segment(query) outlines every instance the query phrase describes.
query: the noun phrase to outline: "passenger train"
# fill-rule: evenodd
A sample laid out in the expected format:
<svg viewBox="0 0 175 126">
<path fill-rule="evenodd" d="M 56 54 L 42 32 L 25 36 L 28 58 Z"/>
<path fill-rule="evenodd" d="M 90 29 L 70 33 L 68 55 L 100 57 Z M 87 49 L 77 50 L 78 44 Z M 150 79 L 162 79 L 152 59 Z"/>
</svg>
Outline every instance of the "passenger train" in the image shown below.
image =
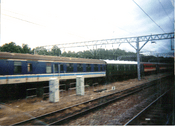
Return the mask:
<svg viewBox="0 0 175 126">
<path fill-rule="evenodd" d="M 109 60 L 103 60 L 106 62 L 107 66 L 106 72 L 107 80 L 115 79 L 136 77 L 137 75 L 137 62 L 133 61 L 125 61 Z M 163 63 L 147 62 L 140 62 L 140 70 L 141 76 L 147 75 L 160 73 L 165 72 L 171 72 L 173 69 L 173 64 L 169 63 Z"/>
<path fill-rule="evenodd" d="M 137 62 L 131 61 L 122 61 L 89 59 L 81 58 L 64 57 L 56 56 L 50 56 L 38 55 L 26 54 L 14 53 L 4 52 L 0 52 L 0 85 L 5 84 L 15 84 L 19 83 L 38 82 L 49 81 L 50 78 L 57 78 L 61 81 L 66 81 L 74 79 L 78 76 L 82 75 L 85 79 L 85 82 L 91 81 L 99 79 L 111 81 L 111 78 L 118 78 L 126 76 L 130 76 L 137 75 Z M 141 62 L 140 68 L 142 74 L 163 72 L 173 70 L 173 65 L 162 63 L 147 63 Z"/>
</svg>

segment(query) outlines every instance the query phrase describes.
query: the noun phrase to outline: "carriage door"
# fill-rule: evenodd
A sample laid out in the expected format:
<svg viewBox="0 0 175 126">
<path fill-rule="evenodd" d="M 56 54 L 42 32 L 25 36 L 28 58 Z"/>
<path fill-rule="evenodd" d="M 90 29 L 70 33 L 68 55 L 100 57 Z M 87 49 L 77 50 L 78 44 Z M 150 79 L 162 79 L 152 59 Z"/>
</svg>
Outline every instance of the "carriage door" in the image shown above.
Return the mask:
<svg viewBox="0 0 175 126">
<path fill-rule="evenodd" d="M 54 63 L 53 66 L 53 73 L 58 73 L 58 76 L 60 76 L 60 64 L 58 63 Z"/>
<path fill-rule="evenodd" d="M 58 68 L 58 75 L 60 78 L 60 64 L 57 64 Z"/>
</svg>

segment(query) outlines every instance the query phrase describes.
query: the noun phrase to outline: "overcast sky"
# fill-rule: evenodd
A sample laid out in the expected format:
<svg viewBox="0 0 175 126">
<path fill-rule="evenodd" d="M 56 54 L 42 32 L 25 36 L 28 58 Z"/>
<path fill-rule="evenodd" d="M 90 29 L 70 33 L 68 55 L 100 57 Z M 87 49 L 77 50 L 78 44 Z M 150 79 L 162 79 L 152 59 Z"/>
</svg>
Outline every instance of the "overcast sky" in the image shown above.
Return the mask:
<svg viewBox="0 0 175 126">
<path fill-rule="evenodd" d="M 171 0 L 135 0 L 135 2 L 132 0 L 48 0 L 1 0 L 1 38 L 0 47 L 5 43 L 14 42 L 18 45 L 22 46 L 22 43 L 27 44 L 32 48 L 39 46 L 49 45 L 63 43 L 77 42 L 93 40 L 108 39 L 114 38 L 133 37 L 154 34 L 158 34 L 165 33 L 174 32 L 174 8 Z M 144 47 L 142 51 L 170 52 L 170 39 L 165 41 L 157 41 L 155 45 L 150 42 Z M 124 49 L 127 51 L 136 51 L 128 44 L 122 44 L 119 49 Z M 139 5 L 148 15 L 145 14 L 138 6 Z"/>
</svg>

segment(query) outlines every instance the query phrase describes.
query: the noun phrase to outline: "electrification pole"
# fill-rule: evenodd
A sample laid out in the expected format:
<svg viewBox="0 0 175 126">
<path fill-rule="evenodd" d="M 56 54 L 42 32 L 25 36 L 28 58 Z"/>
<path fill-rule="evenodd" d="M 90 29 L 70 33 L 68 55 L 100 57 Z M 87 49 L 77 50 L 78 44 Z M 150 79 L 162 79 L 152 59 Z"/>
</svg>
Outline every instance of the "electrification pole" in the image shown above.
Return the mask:
<svg viewBox="0 0 175 126">
<path fill-rule="evenodd" d="M 140 78 L 140 58 L 139 51 L 140 53 L 139 44 L 139 37 L 137 37 L 136 45 L 137 49 L 136 48 L 137 58 L 137 70 L 138 76 L 138 80 L 142 80 Z"/>
<path fill-rule="evenodd" d="M 93 47 L 93 51 L 89 51 L 91 52 L 93 56 L 97 56 L 97 46 L 100 45 L 105 45 L 105 51 L 106 49 L 106 45 L 120 44 L 119 45 L 119 46 L 123 43 L 128 43 L 136 50 L 137 56 L 137 62 L 138 62 L 137 64 L 138 80 L 141 80 L 140 75 L 140 56 L 139 54 L 142 48 L 150 41 L 162 40 L 169 39 L 174 39 L 174 34 L 172 31 L 171 33 L 157 34 L 154 35 L 150 34 L 152 35 L 140 36 L 134 37 L 118 38 L 108 39 L 96 40 L 80 42 L 68 43 L 58 44 L 56 45 L 60 47 L 58 48 L 65 48 L 63 49 L 67 48 L 80 47 L 85 47 L 85 46 L 89 49 L 90 46 Z M 46 46 L 40 46 L 40 48 L 47 47 L 51 48 L 54 45 L 50 45 Z M 144 40 L 145 42 L 139 49 L 139 42 L 143 42 Z M 136 47 L 131 44 L 131 43 L 135 43 L 136 41 Z M 93 46 L 96 46 L 96 53 L 94 50 L 95 47 Z M 38 53 L 35 50 L 34 54 Z"/>
</svg>

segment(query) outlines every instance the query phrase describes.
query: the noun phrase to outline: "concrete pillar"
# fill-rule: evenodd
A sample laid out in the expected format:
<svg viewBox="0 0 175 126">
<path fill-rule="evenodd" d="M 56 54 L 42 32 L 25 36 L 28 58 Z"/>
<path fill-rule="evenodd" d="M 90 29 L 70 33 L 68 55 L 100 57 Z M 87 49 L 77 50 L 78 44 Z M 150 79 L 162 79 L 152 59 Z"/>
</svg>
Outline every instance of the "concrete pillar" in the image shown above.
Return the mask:
<svg viewBox="0 0 175 126">
<path fill-rule="evenodd" d="M 49 81 L 49 98 L 50 102 L 58 102 L 59 100 L 59 82 L 57 78 L 51 78 Z"/>
<path fill-rule="evenodd" d="M 82 76 L 77 76 L 76 79 L 76 94 L 79 95 L 84 95 L 85 88 L 84 90 L 85 87 L 84 86 L 84 77 Z"/>
</svg>

